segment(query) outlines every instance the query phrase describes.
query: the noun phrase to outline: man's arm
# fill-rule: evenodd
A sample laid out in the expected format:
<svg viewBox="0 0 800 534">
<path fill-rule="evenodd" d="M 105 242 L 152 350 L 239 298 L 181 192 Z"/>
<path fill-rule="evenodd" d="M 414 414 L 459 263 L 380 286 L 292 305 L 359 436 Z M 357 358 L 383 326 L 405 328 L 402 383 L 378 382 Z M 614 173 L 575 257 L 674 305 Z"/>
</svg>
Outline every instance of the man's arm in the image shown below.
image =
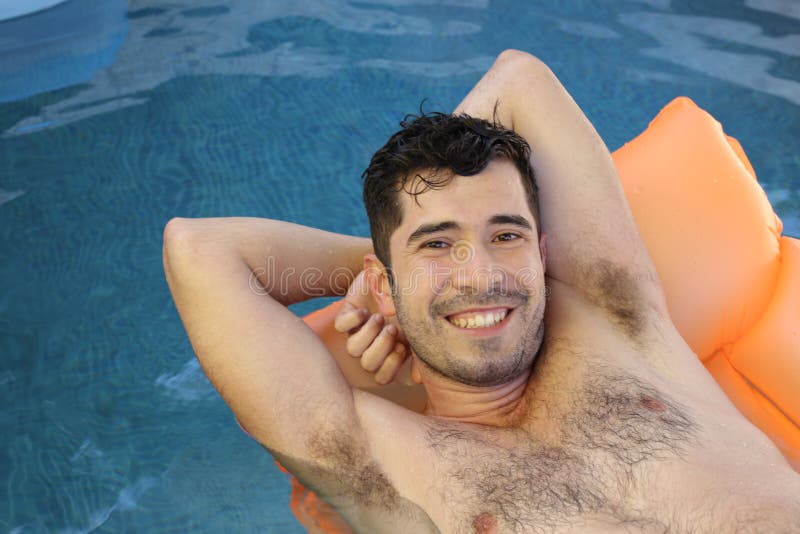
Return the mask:
<svg viewBox="0 0 800 534">
<path fill-rule="evenodd" d="M 493 120 L 496 104 L 498 122 L 522 135 L 531 146 L 531 158 L 538 186 L 542 229 L 547 236 L 547 275 L 576 289 L 602 305 L 622 305 L 631 298 L 645 302 L 666 316 L 666 304 L 654 266 L 641 239 L 607 148 L 587 118 L 547 66 L 529 54 L 517 51 L 506 51 L 501 54 L 495 63 L 457 108 L 455 113 L 464 113 L 489 120 Z"/>
<path fill-rule="evenodd" d="M 249 433 L 265 446 L 282 457 L 322 466 L 336 463 L 337 447 L 363 447 L 364 443 L 355 409 L 353 393 L 319 338 L 284 306 L 316 296 L 344 294 L 355 273 L 359 272 L 364 254 L 371 251 L 371 240 L 337 235 L 288 223 L 261 219 L 227 218 L 223 219 L 174 219 L 166 226 L 164 238 L 164 263 L 167 279 L 177 307 L 198 358 L 209 378 Z"/>
</svg>

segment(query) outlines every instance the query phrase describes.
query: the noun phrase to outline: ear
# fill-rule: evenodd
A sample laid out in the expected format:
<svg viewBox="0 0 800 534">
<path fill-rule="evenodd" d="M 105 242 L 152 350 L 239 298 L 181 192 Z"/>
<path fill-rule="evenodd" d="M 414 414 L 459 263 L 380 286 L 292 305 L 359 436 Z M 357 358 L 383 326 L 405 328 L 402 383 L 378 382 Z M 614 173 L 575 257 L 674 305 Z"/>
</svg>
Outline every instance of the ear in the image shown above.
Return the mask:
<svg viewBox="0 0 800 534">
<path fill-rule="evenodd" d="M 385 267 L 375 254 L 371 253 L 364 256 L 364 260 L 363 264 L 367 283 L 370 289 L 370 291 L 378 306 L 379 311 L 383 316 L 388 317 L 396 315 L 396 310 L 392 296 L 392 292 L 387 271 Z"/>
<path fill-rule="evenodd" d="M 541 259 L 542 260 L 543 272 L 546 272 L 546 268 L 547 264 L 546 261 L 547 251 L 546 242 L 547 238 L 546 234 L 542 234 L 540 240 L 539 246 Z"/>
</svg>

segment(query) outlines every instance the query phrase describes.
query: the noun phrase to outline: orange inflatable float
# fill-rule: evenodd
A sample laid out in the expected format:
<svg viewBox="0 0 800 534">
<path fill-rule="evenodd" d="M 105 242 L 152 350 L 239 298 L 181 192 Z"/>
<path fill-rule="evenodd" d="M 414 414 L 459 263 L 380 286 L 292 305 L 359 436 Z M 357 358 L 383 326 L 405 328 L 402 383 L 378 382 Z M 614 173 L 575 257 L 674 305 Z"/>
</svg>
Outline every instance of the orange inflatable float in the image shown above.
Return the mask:
<svg viewBox="0 0 800 534">
<path fill-rule="evenodd" d="M 725 135 L 720 124 L 686 97 L 678 98 L 667 105 L 643 133 L 612 154 L 641 234 L 660 275 L 673 321 L 682 335 L 742 414 L 769 436 L 794 466 L 800 472 L 800 277 L 800 240 L 781 235 L 782 225 L 757 181 L 752 167 L 738 141 Z M 325 503 L 293 478 L 291 504 L 297 519 L 311 532 L 351 532 L 347 524 Z M 344 337 L 331 327 L 339 303 L 335 303 L 304 318 L 332 349 L 343 348 Z"/>
<path fill-rule="evenodd" d="M 644 133 L 612 154 L 641 234 L 662 279 L 671 316 L 679 331 L 742 414 L 770 438 L 800 472 L 800 291 L 800 240 L 781 235 L 782 225 L 757 181 L 754 171 L 737 140 L 724 135 L 721 125 L 687 98 L 678 98 L 663 109 Z"/>
</svg>

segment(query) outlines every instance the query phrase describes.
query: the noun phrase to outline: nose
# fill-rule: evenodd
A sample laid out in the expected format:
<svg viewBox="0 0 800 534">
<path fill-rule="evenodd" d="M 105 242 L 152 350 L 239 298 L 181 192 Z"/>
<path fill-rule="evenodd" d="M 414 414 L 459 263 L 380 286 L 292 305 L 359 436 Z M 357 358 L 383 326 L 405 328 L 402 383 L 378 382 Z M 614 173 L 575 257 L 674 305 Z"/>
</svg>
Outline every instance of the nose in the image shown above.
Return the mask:
<svg viewBox="0 0 800 534">
<path fill-rule="evenodd" d="M 451 278 L 455 289 L 461 292 L 484 293 L 499 289 L 504 280 L 503 271 L 496 263 L 491 251 L 484 244 L 463 240 L 455 243 L 451 250 L 451 265 L 453 270 Z"/>
</svg>

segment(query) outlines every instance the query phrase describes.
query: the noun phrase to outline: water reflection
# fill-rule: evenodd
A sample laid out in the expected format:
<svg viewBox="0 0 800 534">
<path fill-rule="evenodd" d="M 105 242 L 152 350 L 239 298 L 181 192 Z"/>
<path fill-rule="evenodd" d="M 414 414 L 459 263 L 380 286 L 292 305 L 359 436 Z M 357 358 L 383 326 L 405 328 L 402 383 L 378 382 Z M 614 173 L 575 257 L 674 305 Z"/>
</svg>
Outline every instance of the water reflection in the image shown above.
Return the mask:
<svg viewBox="0 0 800 534">
<path fill-rule="evenodd" d="M 599 24 L 581 21 L 559 20 L 557 25 L 561 31 L 582 37 L 605 39 L 612 39 L 621 37 L 616 32 L 611 29 Z"/>
<path fill-rule="evenodd" d="M 447 77 L 460 75 L 466 72 L 484 72 L 491 66 L 494 60 L 494 56 L 478 56 L 460 61 L 438 62 L 405 61 L 390 59 L 371 59 L 358 62 L 358 66 L 370 68 L 374 68 L 420 76 L 437 77 Z"/>
<path fill-rule="evenodd" d="M 768 71 L 777 63 L 775 59 L 768 55 L 731 50 L 730 43 L 737 47 L 748 47 L 794 57 L 800 57 L 800 33 L 777 37 L 771 37 L 764 34 L 761 28 L 752 23 L 714 18 L 641 12 L 620 15 L 620 21 L 633 29 L 647 33 L 657 40 L 660 46 L 642 49 L 641 53 L 747 88 L 783 98 L 800 106 L 800 82 L 775 76 Z"/>
<path fill-rule="evenodd" d="M 443 23 L 420 16 L 405 15 L 382 7 L 432 3 L 432 0 L 379 0 L 368 6 L 364 3 L 355 5 L 345 0 L 309 0 L 301 2 L 265 2 L 261 0 L 239 0 L 232 2 L 180 0 L 167 3 L 151 0 L 132 0 L 129 6 L 128 37 L 119 49 L 115 62 L 95 75 L 86 86 L 70 97 L 40 109 L 38 115 L 25 118 L 5 131 L 2 136 L 13 136 L 55 127 L 89 116 L 138 104 L 146 100 L 145 92 L 177 76 L 210 74 L 227 75 L 291 76 L 321 77 L 348 66 L 387 68 L 388 60 L 380 58 L 355 61 L 343 54 L 331 53 L 328 47 L 309 46 L 293 41 L 282 42 L 267 50 L 252 45 L 251 36 L 254 26 L 282 18 L 300 17 L 321 21 L 337 30 L 388 36 L 404 35 L 437 36 L 470 35 L 480 31 L 480 26 L 451 18 Z M 422 75 L 440 76 L 466 69 L 481 71 L 490 64 L 484 56 L 451 63 L 392 62 L 391 67 Z M 486 0 L 449 0 L 446 4 L 457 7 L 486 8 Z"/>
<path fill-rule="evenodd" d="M 746 0 L 745 5 L 753 9 L 769 12 L 797 19 L 800 19 L 800 3 L 796 0 Z"/>
<path fill-rule="evenodd" d="M 445 61 L 403 59 L 387 57 L 359 57 L 340 43 L 342 35 L 334 32 L 349 32 L 382 36 L 457 36 L 473 38 L 482 29 L 472 21 L 411 15 L 398 7 L 433 4 L 475 10 L 490 8 L 488 0 L 378 0 L 354 3 L 343 0 L 312 0 L 291 3 L 244 0 L 233 2 L 178 0 L 166 4 L 160 0 L 130 0 L 127 24 L 128 37 L 118 49 L 114 63 L 98 71 L 70 97 L 46 106 L 8 128 L 2 135 L 8 137 L 56 127 L 82 118 L 146 102 L 148 91 L 174 78 L 193 74 L 324 77 L 349 67 L 382 69 L 429 77 L 442 77 L 486 70 L 492 57 L 482 54 Z M 669 0 L 636 0 L 654 11 L 620 14 L 619 21 L 634 31 L 647 33 L 658 42 L 658 46 L 643 49 L 640 53 L 754 90 L 774 95 L 800 105 L 800 83 L 769 73 L 776 63 L 775 54 L 800 57 L 800 34 L 773 37 L 765 34 L 755 23 L 714 18 L 675 15 L 664 12 L 670 8 Z M 259 26 L 292 19 L 318 22 L 327 38 L 302 40 L 297 32 L 271 36 L 275 41 L 256 43 Z M 561 19 L 556 22 L 562 32 L 597 39 L 615 39 L 623 36 L 609 27 L 592 22 Z M 778 0 L 746 0 L 749 7 L 796 17 L 797 3 Z M 0 71 L 18 70 L 31 61 L 18 54 L 4 53 L 0 45 Z M 97 32 L 108 35 L 115 24 L 96 24 Z M 64 5 L 76 5 L 89 0 L 72 0 Z M 71 54 L 85 62 L 86 55 Z M 74 73 L 81 69 L 71 68 L 65 70 Z M 753 52 L 739 50 L 748 46 Z"/>
<path fill-rule="evenodd" d="M 25 193 L 25 191 L 8 191 L 0 188 L 0 205 L 4 204 L 11 201 Z M 2 383 L 0 381 L 0 386 Z"/>
<path fill-rule="evenodd" d="M 6 20 L 19 17 L 52 7 L 66 0 L 6 0 L 0 3 L 0 21 Z"/>
<path fill-rule="evenodd" d="M 79 83 L 91 78 L 99 70 L 113 63 L 115 53 L 124 38 L 127 25 L 124 0 L 109 0 L 102 2 L 91 0 L 71 0 L 52 8 L 22 17 L 0 22 L 0 71 L 3 81 L 0 85 L 0 103 L 21 99 L 33 94 L 57 89 Z"/>
</svg>

